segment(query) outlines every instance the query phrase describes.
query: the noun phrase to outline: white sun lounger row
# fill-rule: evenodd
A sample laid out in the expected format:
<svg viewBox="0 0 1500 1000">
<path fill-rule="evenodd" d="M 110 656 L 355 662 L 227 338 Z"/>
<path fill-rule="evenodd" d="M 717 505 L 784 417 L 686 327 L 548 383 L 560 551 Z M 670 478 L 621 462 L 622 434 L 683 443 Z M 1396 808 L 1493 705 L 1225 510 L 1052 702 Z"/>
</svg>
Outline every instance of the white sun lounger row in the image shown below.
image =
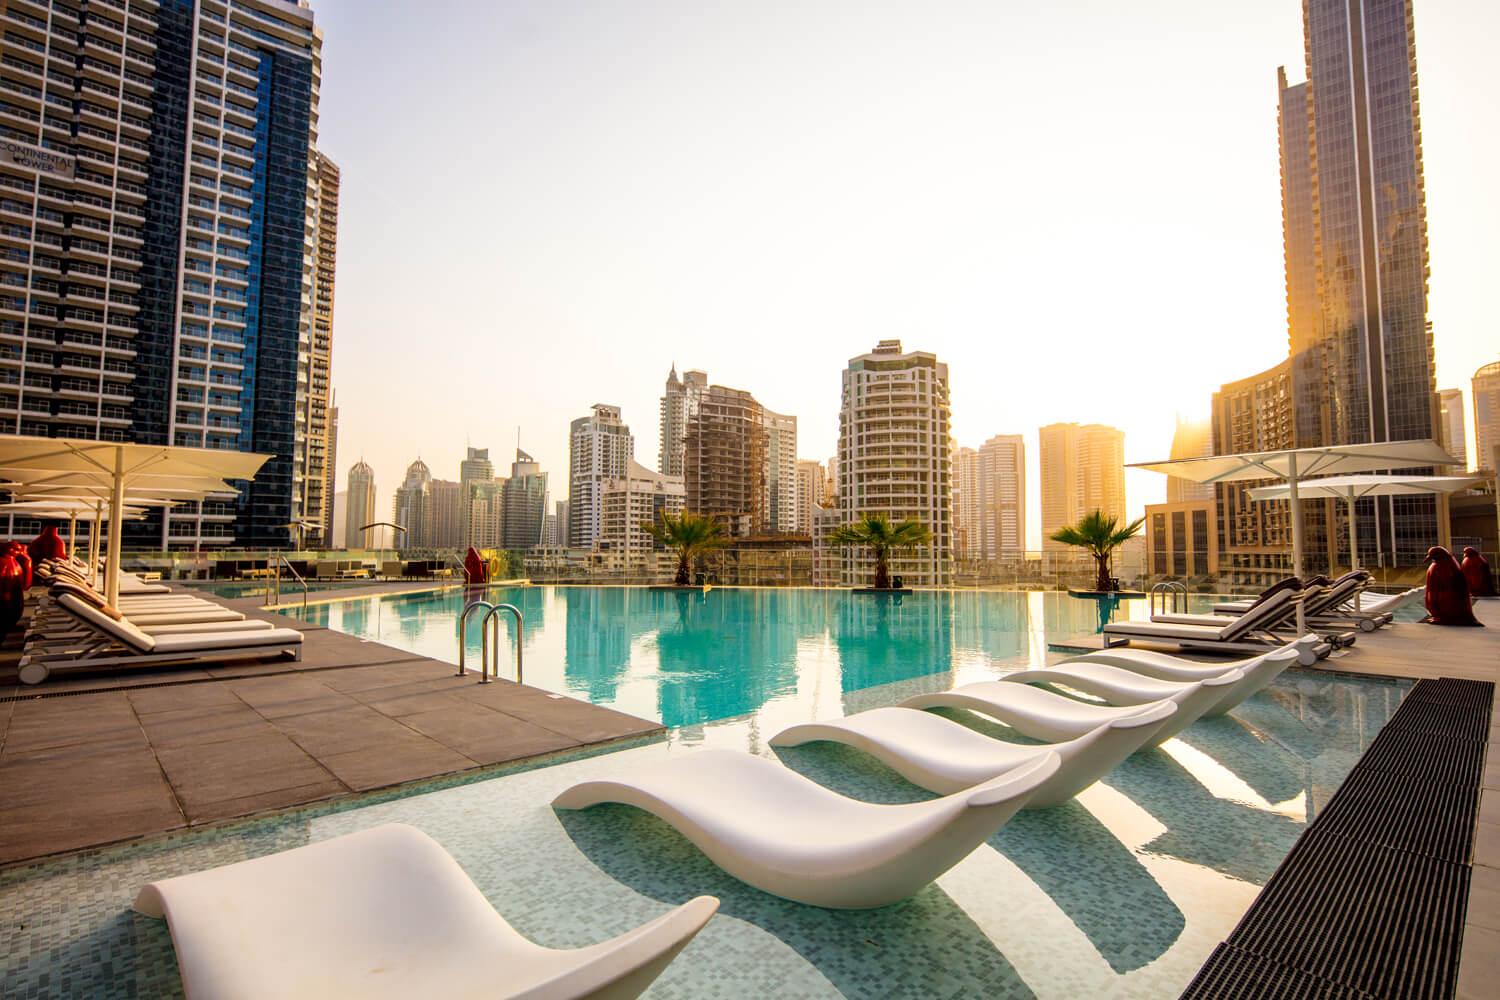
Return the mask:
<svg viewBox="0 0 1500 1000">
<path fill-rule="evenodd" d="M 906 805 L 877 805 L 846 798 L 770 761 L 739 752 L 703 751 L 629 777 L 582 782 L 554 799 L 555 809 L 583 809 L 606 801 L 637 806 L 670 823 L 724 870 L 757 888 L 785 898 L 832 908 L 878 907 L 909 896 L 963 858 L 1023 808 L 1054 805 L 1071 798 L 1140 747 L 1158 744 L 1208 713 L 1223 713 L 1271 682 L 1299 658 L 1309 639 L 1284 645 L 1236 665 L 1217 668 L 1178 661 L 1174 669 L 1200 674 L 1187 680 L 1157 678 L 1109 664 L 1076 661 L 908 700 L 903 707 L 881 708 L 842 719 L 791 727 L 771 740 L 781 748 L 823 739 L 867 751 L 919 786 L 944 794 L 941 799 Z M 1006 723 L 1033 738 L 1063 741 L 1041 746 L 1019 746 L 994 739 L 953 721 L 914 710 L 939 706 L 971 709 Z M 1060 686 L 1104 698 L 1108 705 L 1076 700 L 1032 685 Z"/>
<path fill-rule="evenodd" d="M 19 678 L 25 684 L 38 684 L 57 673 L 266 658 L 301 659 L 302 632 L 254 619 L 199 598 L 173 594 L 121 599 L 121 608 L 111 608 L 89 587 L 70 580 L 58 582 L 38 606 L 19 666 Z"/>
</svg>

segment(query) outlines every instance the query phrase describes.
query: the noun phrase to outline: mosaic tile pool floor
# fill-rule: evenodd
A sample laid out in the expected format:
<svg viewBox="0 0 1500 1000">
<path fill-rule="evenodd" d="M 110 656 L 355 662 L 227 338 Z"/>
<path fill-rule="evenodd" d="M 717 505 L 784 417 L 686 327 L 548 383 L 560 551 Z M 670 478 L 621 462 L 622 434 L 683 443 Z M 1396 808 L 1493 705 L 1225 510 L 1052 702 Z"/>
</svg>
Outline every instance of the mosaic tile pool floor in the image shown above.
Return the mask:
<svg viewBox="0 0 1500 1000">
<path fill-rule="evenodd" d="M 721 912 L 653 986 L 652 997 L 1158 997 L 1176 994 L 1236 921 L 1314 812 L 1324 804 L 1399 702 L 1408 685 L 1302 672 L 1287 675 L 1228 716 L 1200 722 L 1159 750 L 1138 753 L 1071 804 L 1021 815 L 933 885 L 905 903 L 875 911 L 828 911 L 779 900 L 727 877 L 664 823 L 626 806 L 602 806 L 579 814 L 554 813 L 546 803 L 576 780 L 624 772 L 658 759 L 716 745 L 767 754 L 769 712 L 678 729 L 665 742 L 351 808 L 327 806 L 129 847 L 98 851 L 0 874 L 0 997 L 174 997 L 181 992 L 167 927 L 128 909 L 135 890 L 146 881 L 219 865 L 398 820 L 418 826 L 443 843 L 509 921 L 543 945 L 578 946 L 605 939 L 702 892 L 721 897 Z M 908 801 L 927 796 L 866 756 L 831 744 L 780 751 L 782 762 L 839 791 L 871 801 Z M 936 681 L 917 678 L 841 694 L 845 712 L 892 703 Z"/>
</svg>

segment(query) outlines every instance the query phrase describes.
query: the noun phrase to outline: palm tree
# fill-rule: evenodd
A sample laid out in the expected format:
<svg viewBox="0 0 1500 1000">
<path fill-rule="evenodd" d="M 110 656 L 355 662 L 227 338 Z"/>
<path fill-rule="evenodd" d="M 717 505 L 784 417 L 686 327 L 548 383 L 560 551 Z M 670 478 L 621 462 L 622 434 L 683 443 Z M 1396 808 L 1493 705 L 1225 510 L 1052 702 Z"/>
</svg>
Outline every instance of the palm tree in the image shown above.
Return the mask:
<svg viewBox="0 0 1500 1000">
<path fill-rule="evenodd" d="M 830 543 L 842 546 L 857 545 L 870 549 L 876 561 L 874 587 L 879 590 L 890 589 L 889 557 L 892 552 L 910 549 L 927 543 L 932 537 L 927 527 L 915 519 L 906 519 L 894 524 L 884 515 L 866 513 L 853 523 L 837 527 L 830 535 Z"/>
<path fill-rule="evenodd" d="M 1113 550 L 1139 533 L 1144 523 L 1144 518 L 1138 519 L 1120 528 L 1117 516 L 1105 516 L 1101 510 L 1097 509 L 1082 518 L 1076 525 L 1062 527 L 1050 536 L 1051 540 L 1068 545 L 1086 548 L 1096 563 L 1096 590 L 1106 592 L 1114 590 L 1110 564 Z"/>
<path fill-rule="evenodd" d="M 687 586 L 690 581 L 690 563 L 694 558 L 710 549 L 720 547 L 727 544 L 721 524 L 712 517 L 686 512 L 676 515 L 663 511 L 660 523 L 644 522 L 639 526 L 658 543 L 677 552 L 680 558 L 674 583 L 679 586 Z"/>
</svg>

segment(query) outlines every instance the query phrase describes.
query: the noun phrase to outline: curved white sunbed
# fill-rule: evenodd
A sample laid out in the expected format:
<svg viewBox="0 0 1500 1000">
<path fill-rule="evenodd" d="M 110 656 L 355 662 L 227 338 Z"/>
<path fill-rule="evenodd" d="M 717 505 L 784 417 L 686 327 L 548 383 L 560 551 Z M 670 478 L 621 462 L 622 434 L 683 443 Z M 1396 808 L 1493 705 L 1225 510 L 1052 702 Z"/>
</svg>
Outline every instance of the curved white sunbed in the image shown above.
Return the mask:
<svg viewBox="0 0 1500 1000">
<path fill-rule="evenodd" d="M 1009 772 L 1050 752 L 1058 755 L 1060 768 L 1032 794 L 1023 808 L 1045 808 L 1065 802 L 1113 769 L 1119 762 L 1144 745 L 1177 709 L 1164 700 L 1139 712 L 1104 724 L 1089 733 L 1066 742 L 1027 746 L 997 740 L 949 719 L 911 708 L 881 707 L 836 720 L 792 726 L 770 740 L 772 747 L 788 747 L 816 741 L 830 741 L 852 746 L 874 756 L 918 786 L 943 794 L 960 791 Z"/>
<path fill-rule="evenodd" d="M 1151 649 L 1136 649 L 1129 646 L 1119 646 L 1112 649 L 1101 649 L 1060 660 L 1052 666 L 1060 667 L 1073 663 L 1104 663 L 1136 673 L 1166 681 L 1200 681 L 1207 677 L 1216 677 L 1230 670 L 1250 670 L 1278 650 L 1274 649 L 1239 660 L 1193 660 L 1171 653 L 1164 653 Z M 1318 636 L 1309 633 L 1279 648 L 1309 649 L 1318 645 Z"/>
<path fill-rule="evenodd" d="M 1298 650 L 1281 647 L 1256 665 L 1252 674 L 1237 668 L 1215 676 L 1193 681 L 1163 680 L 1104 663 L 1065 663 L 1052 667 L 1027 670 L 1004 676 L 1004 683 L 1061 685 L 1100 699 L 1114 706 L 1128 706 L 1183 695 L 1174 727 L 1178 733 L 1202 716 L 1221 714 L 1234 707 L 1242 699 L 1267 684 L 1297 660 Z"/>
<path fill-rule="evenodd" d="M 872 908 L 910 897 L 953 866 L 1000 829 L 1061 766 L 1053 752 L 967 791 L 923 802 L 895 805 L 866 803 L 840 795 L 779 764 L 750 754 L 706 749 L 628 777 L 587 781 L 567 789 L 552 802 L 555 809 L 583 809 L 607 801 L 639 807 L 672 825 L 723 870 L 758 889 L 791 900 L 828 908 Z"/>
<path fill-rule="evenodd" d="M 908 708 L 927 709 L 940 707 L 966 709 L 994 718 L 1031 738 L 1054 742 L 1069 740 L 1086 734 L 1106 723 L 1138 714 L 1144 705 L 1114 706 L 1080 701 L 1043 688 L 997 680 L 971 683 L 948 691 L 915 696 L 901 703 Z M 1177 706 L 1177 710 L 1147 742 L 1145 746 L 1157 746 L 1174 736 L 1199 717 L 1198 704 L 1207 698 L 1193 684 L 1166 699 Z"/>
<path fill-rule="evenodd" d="M 716 912 L 718 900 L 700 896 L 665 915 L 607 942 L 575 950 L 544 949 L 523 937 L 500 916 L 450 855 L 426 834 L 407 825 L 390 824 L 276 854 L 146 885 L 135 898 L 136 911 L 168 920 L 186 995 L 196 1000 L 223 1000 L 253 996 L 398 998 L 421 997 L 629 998 L 639 996 Z"/>
</svg>

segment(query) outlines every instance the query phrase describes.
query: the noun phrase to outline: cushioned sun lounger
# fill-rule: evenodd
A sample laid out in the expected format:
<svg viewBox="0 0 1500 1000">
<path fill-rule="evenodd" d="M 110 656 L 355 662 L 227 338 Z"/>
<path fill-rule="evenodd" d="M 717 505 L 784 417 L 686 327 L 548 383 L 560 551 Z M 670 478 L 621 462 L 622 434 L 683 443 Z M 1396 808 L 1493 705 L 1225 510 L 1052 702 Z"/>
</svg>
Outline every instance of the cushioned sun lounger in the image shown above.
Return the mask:
<svg viewBox="0 0 1500 1000">
<path fill-rule="evenodd" d="M 1148 706 L 1119 707 L 1081 701 L 1038 687 L 1005 683 L 1001 681 L 974 682 L 951 690 L 911 697 L 902 702 L 903 707 L 918 709 L 947 708 L 968 710 L 997 720 L 1027 737 L 1052 743 L 1070 740 L 1087 734 L 1106 724 L 1138 714 Z M 1156 746 L 1175 734 L 1171 727 L 1177 717 L 1175 712 L 1147 742 L 1145 746 Z M 1182 700 L 1172 700 L 1174 706 Z"/>
<path fill-rule="evenodd" d="M 1293 608 L 1304 592 L 1286 589 L 1277 592 L 1241 616 L 1231 619 L 1213 619 L 1223 624 L 1195 624 L 1158 621 L 1128 621 L 1107 623 L 1102 630 L 1104 644 L 1107 649 L 1136 640 L 1170 643 L 1181 648 L 1227 653 L 1256 654 L 1285 644 L 1287 637 L 1273 630 Z M 1326 640 L 1311 650 L 1302 649 L 1300 662 L 1307 667 L 1332 650 L 1333 642 Z M 1353 645 L 1354 634 L 1342 634 L 1335 637 L 1340 644 Z"/>
<path fill-rule="evenodd" d="M 168 922 L 185 994 L 193 1000 L 230 1000 L 234 998 L 439 998 L 456 997 L 557 998 L 634 998 L 648 987 L 714 915 L 719 900 L 702 895 L 623 935 L 586 948 L 557 950 L 533 944 L 505 921 L 450 855 L 425 833 L 404 824 L 389 824 L 255 859 L 148 884 L 136 895 L 136 911 Z"/>
<path fill-rule="evenodd" d="M 69 593 L 59 596 L 57 606 L 73 615 L 86 629 L 86 637 L 30 642 L 20 660 L 19 677 L 24 684 L 37 684 L 54 672 L 152 666 L 204 660 L 219 661 L 253 658 L 285 657 L 300 661 L 303 633 L 290 629 L 278 628 L 223 632 L 192 632 L 150 636 L 130 621 L 119 621 Z"/>
<path fill-rule="evenodd" d="M 1360 599 L 1360 607 L 1356 610 L 1348 599 L 1320 611 L 1312 617 L 1320 623 L 1327 622 L 1345 622 L 1366 631 L 1372 631 L 1391 622 L 1396 611 L 1409 604 L 1420 602 L 1426 588 L 1418 587 L 1387 595 L 1369 595 L 1367 591 Z M 1214 606 L 1213 613 L 1226 615 L 1239 613 L 1247 602 L 1225 602 Z"/>
<path fill-rule="evenodd" d="M 879 759 L 913 783 L 934 792 L 948 794 L 978 785 L 1050 752 L 1059 756 L 1059 769 L 1033 793 L 1023 808 L 1045 808 L 1065 802 L 1106 774 L 1123 759 L 1144 746 L 1176 710 L 1175 704 L 1164 701 L 1104 724 L 1089 733 L 1066 742 L 1025 746 L 995 739 L 939 715 L 903 707 L 882 707 L 836 720 L 792 726 L 771 739 L 772 747 L 790 747 L 817 741 L 831 741 L 855 747 Z"/>
<path fill-rule="evenodd" d="M 1061 766 L 1057 754 L 1049 753 L 969 790 L 929 801 L 897 805 L 871 804 L 842 796 L 771 760 L 731 751 L 704 750 L 622 778 L 585 781 L 566 790 L 552 802 L 557 809 L 582 809 L 605 802 L 625 803 L 652 813 L 677 829 L 723 870 L 760 890 L 791 900 L 829 908 L 872 908 L 907 899 L 952 867 L 1000 829 Z"/>
<path fill-rule="evenodd" d="M 1254 660 L 1249 666 L 1230 669 L 1217 676 L 1191 680 L 1165 680 L 1101 662 L 1071 661 L 1046 668 L 1027 670 L 1005 676 L 1004 681 L 1015 683 L 1061 685 L 1118 706 L 1135 705 L 1170 697 L 1194 685 L 1202 685 L 1179 709 L 1185 714 L 1193 714 L 1193 718 L 1222 714 L 1267 685 L 1298 660 L 1299 650 L 1292 646 L 1285 646 Z"/>
</svg>

